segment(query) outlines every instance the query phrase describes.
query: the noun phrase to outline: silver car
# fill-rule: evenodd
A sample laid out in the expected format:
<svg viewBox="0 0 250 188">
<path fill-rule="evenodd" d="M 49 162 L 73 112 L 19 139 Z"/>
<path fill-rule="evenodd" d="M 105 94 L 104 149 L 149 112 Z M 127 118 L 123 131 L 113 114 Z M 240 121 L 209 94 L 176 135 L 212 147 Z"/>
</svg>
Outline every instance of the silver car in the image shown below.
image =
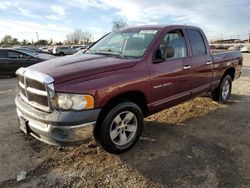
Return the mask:
<svg viewBox="0 0 250 188">
<path fill-rule="evenodd" d="M 70 48 L 72 47 L 64 46 L 56 46 L 58 47 L 54 47 L 52 51 L 52 54 L 57 55 L 63 56 L 66 55 L 71 55 L 75 53 L 76 51 L 77 50 Z"/>
</svg>

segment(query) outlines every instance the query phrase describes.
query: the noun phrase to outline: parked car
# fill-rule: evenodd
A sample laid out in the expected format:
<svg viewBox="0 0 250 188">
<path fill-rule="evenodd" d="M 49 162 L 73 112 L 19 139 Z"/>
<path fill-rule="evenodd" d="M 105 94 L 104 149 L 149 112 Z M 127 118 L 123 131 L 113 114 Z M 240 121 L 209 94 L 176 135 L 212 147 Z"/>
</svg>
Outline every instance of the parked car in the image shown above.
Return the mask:
<svg viewBox="0 0 250 188">
<path fill-rule="evenodd" d="M 70 48 L 72 47 L 66 46 L 56 46 L 58 47 L 54 47 L 52 51 L 53 54 L 56 55 L 64 56 L 65 55 L 71 55 L 75 53 L 76 51 L 77 50 Z"/>
<path fill-rule="evenodd" d="M 80 47 L 75 49 L 77 52 L 81 50 L 85 50 L 90 46 L 85 45 L 87 46 Z"/>
<path fill-rule="evenodd" d="M 216 46 L 214 45 L 209 45 L 210 49 L 212 50 L 216 49 Z"/>
<path fill-rule="evenodd" d="M 18 68 L 23 67 L 27 67 L 34 64 L 47 60 L 38 57 L 32 54 L 21 51 L 15 49 L 11 49 L 3 48 L 4 49 L 0 49 L 0 76 L 15 76 L 15 73 Z"/>
<path fill-rule="evenodd" d="M 242 47 L 242 46 L 236 45 L 237 46 L 232 46 L 227 49 L 231 51 L 234 50 L 232 51 L 236 50 L 240 50 Z"/>
<path fill-rule="evenodd" d="M 188 26 L 173 26 L 148 26 L 134 27 L 112 32 L 97 42 L 83 55 L 65 57 L 51 60 L 26 68 L 22 68 L 17 71 L 18 82 L 21 87 L 15 101 L 21 130 L 44 142 L 55 145 L 70 145 L 88 140 L 93 135 L 99 144 L 107 151 L 111 153 L 120 153 L 126 151 L 134 145 L 139 138 L 143 128 L 143 118 L 147 116 L 205 93 L 210 93 L 213 99 L 222 103 L 227 102 L 230 96 L 233 81 L 240 77 L 243 59 L 240 51 L 229 51 L 211 54 L 207 40 L 202 30 L 196 27 Z M 24 83 L 25 78 L 28 82 Z"/>
<path fill-rule="evenodd" d="M 246 45 L 248 46 L 245 46 L 240 49 L 242 53 L 249 52 L 250 52 L 250 45 Z"/>
<path fill-rule="evenodd" d="M 72 45 L 71 48 L 74 49 L 85 47 L 85 45 Z"/>
<path fill-rule="evenodd" d="M 29 48 L 22 48 L 18 47 L 20 48 L 13 48 L 20 51 L 25 52 L 32 55 L 37 57 L 41 59 L 49 60 L 50 59 L 54 58 L 56 57 L 52 55 L 47 53 L 38 53 Z"/>
<path fill-rule="evenodd" d="M 30 47 L 29 48 L 29 49 L 36 52 L 36 53 L 43 54 L 50 54 L 46 51 L 38 48 Z"/>
</svg>

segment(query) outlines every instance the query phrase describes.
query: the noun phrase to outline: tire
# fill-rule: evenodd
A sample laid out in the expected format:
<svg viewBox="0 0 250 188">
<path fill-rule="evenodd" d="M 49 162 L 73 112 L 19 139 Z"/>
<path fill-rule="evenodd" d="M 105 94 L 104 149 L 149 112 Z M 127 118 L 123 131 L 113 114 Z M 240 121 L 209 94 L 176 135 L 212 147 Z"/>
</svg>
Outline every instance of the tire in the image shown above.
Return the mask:
<svg viewBox="0 0 250 188">
<path fill-rule="evenodd" d="M 59 53 L 60 56 L 64 56 L 65 54 L 62 52 Z"/>
<path fill-rule="evenodd" d="M 129 102 L 122 102 L 109 110 L 100 123 L 98 134 L 96 140 L 101 145 L 104 150 L 110 153 L 116 154 L 124 152 L 131 148 L 138 140 L 141 134 L 144 124 L 143 119 L 143 115 L 141 109 L 135 103 Z"/>
<path fill-rule="evenodd" d="M 226 75 L 222 80 L 218 88 L 217 88 L 212 92 L 212 96 L 213 100 L 214 100 L 220 103 L 227 103 L 229 99 L 231 94 L 232 84 L 232 80 L 230 75 Z"/>
</svg>

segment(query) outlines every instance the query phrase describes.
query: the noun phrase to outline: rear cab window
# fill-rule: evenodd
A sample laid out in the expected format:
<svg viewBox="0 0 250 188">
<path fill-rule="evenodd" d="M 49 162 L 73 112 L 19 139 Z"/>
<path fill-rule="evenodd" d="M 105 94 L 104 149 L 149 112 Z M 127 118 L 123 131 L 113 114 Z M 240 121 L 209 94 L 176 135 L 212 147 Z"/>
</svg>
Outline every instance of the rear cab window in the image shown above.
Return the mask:
<svg viewBox="0 0 250 188">
<path fill-rule="evenodd" d="M 208 53 L 207 52 L 204 40 L 200 32 L 200 31 L 192 29 L 187 29 L 187 33 L 190 43 L 192 51 L 192 55 L 195 56 L 204 56 Z"/>
</svg>

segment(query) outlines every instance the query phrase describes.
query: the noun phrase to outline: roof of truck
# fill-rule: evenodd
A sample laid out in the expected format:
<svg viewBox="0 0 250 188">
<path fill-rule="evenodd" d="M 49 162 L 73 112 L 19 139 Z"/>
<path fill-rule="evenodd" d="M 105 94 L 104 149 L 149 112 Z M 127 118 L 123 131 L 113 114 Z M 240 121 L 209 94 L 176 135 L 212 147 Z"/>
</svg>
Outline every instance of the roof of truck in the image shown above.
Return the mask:
<svg viewBox="0 0 250 188">
<path fill-rule="evenodd" d="M 186 28 L 188 28 L 192 29 L 190 28 L 201 29 L 198 27 L 187 25 L 139 25 L 141 26 L 129 27 L 124 29 L 124 30 L 129 29 L 137 29 L 135 28 L 142 29 L 162 29 L 170 27 Z"/>
</svg>

